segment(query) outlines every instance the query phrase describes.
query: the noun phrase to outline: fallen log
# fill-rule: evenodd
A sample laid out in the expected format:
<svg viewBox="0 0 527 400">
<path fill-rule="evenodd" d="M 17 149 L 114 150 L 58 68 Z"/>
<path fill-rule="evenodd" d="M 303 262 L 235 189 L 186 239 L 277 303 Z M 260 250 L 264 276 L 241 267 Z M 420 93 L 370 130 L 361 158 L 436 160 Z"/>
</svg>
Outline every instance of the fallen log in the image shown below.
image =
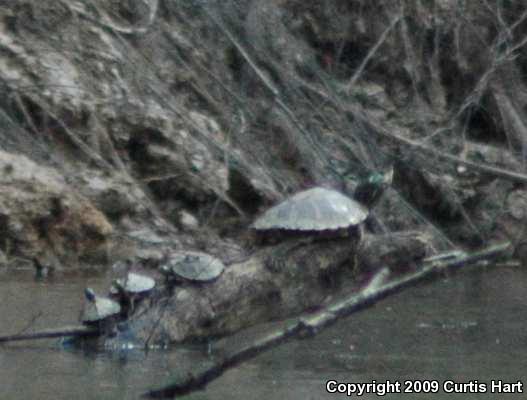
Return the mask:
<svg viewBox="0 0 527 400">
<path fill-rule="evenodd" d="M 359 286 L 360 272 L 371 271 L 374 266 L 383 265 L 395 270 L 425 256 L 429 244 L 425 236 L 416 232 L 401 232 L 383 236 L 366 235 L 362 243 L 346 238 L 326 240 L 288 240 L 276 246 L 269 246 L 255 252 L 246 261 L 230 265 L 218 280 L 209 284 L 191 284 L 173 289 L 163 287 L 154 293 L 151 300 L 142 302 L 130 320 L 124 334 L 134 333 L 137 346 L 147 347 L 196 339 L 205 340 L 214 336 L 222 336 L 253 325 L 294 315 L 321 307 L 339 293 L 342 287 Z M 112 337 L 105 337 L 104 330 L 83 326 L 66 326 L 35 332 L 0 336 L 0 342 L 66 337 L 78 337 L 99 336 L 97 341 L 102 348 L 106 342 L 127 343 L 130 337 L 120 337 L 124 332 L 112 330 Z"/>
<path fill-rule="evenodd" d="M 385 283 L 387 268 L 382 269 L 363 290 L 337 303 L 328 306 L 313 314 L 302 316 L 282 329 L 265 336 L 219 360 L 205 369 L 194 374 L 188 373 L 181 379 L 159 388 L 146 392 L 142 397 L 157 398 L 169 398 L 187 394 L 196 390 L 203 389 L 207 384 L 220 376 L 229 369 L 247 360 L 255 357 L 260 353 L 283 343 L 293 338 L 300 338 L 312 336 L 346 316 L 372 306 L 381 300 L 406 288 L 449 271 L 454 271 L 463 266 L 473 264 L 483 260 L 490 260 L 502 256 L 510 250 L 510 242 L 505 242 L 468 255 L 463 254 L 459 257 L 451 257 L 441 260 L 426 263 L 417 271 L 403 276 L 398 279 Z"/>
<path fill-rule="evenodd" d="M 139 340 L 150 346 L 209 339 L 215 336 L 223 336 L 260 323 L 281 319 L 322 307 L 346 289 L 360 285 L 365 272 L 370 275 L 379 266 L 386 266 L 393 271 L 412 264 L 426 255 L 429 248 L 429 241 L 425 235 L 415 232 L 401 232 L 382 236 L 366 235 L 361 243 L 345 238 L 325 240 L 287 240 L 278 245 L 268 246 L 255 252 L 245 261 L 229 265 L 224 272 L 216 281 L 199 285 L 191 284 L 175 287 L 173 292 L 161 294 L 154 302 L 142 304 L 137 316 L 129 320 L 130 328 Z"/>
</svg>

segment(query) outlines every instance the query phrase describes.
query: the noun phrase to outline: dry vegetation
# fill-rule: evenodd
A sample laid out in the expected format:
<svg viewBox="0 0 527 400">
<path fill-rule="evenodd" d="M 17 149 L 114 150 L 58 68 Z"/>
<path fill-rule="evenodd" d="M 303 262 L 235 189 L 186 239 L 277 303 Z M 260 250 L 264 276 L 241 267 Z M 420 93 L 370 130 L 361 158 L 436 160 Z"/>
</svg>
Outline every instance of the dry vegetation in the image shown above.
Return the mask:
<svg viewBox="0 0 527 400">
<path fill-rule="evenodd" d="M 1 79 L 4 95 L 0 102 L 2 159 L 5 166 L 0 179 L 0 241 L 4 262 L 15 265 L 36 255 L 59 268 L 107 266 L 124 254 L 146 259 L 159 259 L 167 248 L 200 248 L 219 255 L 228 263 L 243 258 L 246 248 L 244 237 L 247 224 L 265 207 L 295 190 L 317 184 L 350 191 L 357 177 L 375 169 L 395 164 L 396 182 L 377 211 L 382 232 L 415 228 L 433 233 L 435 250 L 459 246 L 471 247 L 504 237 L 522 243 L 526 201 L 524 166 L 526 149 L 525 90 L 527 10 L 523 1 L 402 0 L 398 1 L 333 0 L 324 2 L 291 0 L 167 1 L 16 1 L 6 3 L 0 12 Z M 62 222 L 53 215 L 51 202 L 36 202 L 30 218 L 19 218 L 20 204 L 5 201 L 4 189 L 13 184 L 9 164 L 26 165 L 23 155 L 63 178 L 65 188 L 103 213 L 114 232 L 98 242 L 97 256 L 86 260 L 73 256 L 59 244 L 71 239 L 65 231 L 62 238 L 31 234 L 45 216 L 51 229 Z M 36 197 L 48 194 L 20 180 L 18 191 L 36 190 Z"/>
</svg>

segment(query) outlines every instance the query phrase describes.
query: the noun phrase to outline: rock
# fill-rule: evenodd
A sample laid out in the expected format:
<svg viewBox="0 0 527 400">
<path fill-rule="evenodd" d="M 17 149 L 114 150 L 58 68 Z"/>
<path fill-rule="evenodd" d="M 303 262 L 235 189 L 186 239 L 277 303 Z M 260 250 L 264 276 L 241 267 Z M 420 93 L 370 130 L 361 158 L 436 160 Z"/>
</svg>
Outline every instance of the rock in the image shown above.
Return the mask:
<svg viewBox="0 0 527 400">
<path fill-rule="evenodd" d="M 515 219 L 523 222 L 527 221 L 527 190 L 515 190 L 507 195 L 507 208 L 511 216 Z"/>
<path fill-rule="evenodd" d="M 83 191 L 94 203 L 102 212 L 111 217 L 115 217 L 119 218 L 125 215 L 133 215 L 145 209 L 140 202 L 145 199 L 144 193 L 137 188 L 131 181 L 119 175 L 103 176 L 99 173 L 95 173 L 90 171 L 86 171 L 79 176 L 79 181 L 86 184 L 82 187 Z"/>
<path fill-rule="evenodd" d="M 178 213 L 179 221 L 180 224 L 183 229 L 188 230 L 194 230 L 198 228 L 199 227 L 199 223 L 197 219 L 190 213 L 187 211 L 183 210 Z"/>
<path fill-rule="evenodd" d="M 50 257 L 57 260 L 58 265 L 53 266 L 58 269 L 78 266 L 79 262 L 93 266 L 100 266 L 105 260 L 106 250 L 109 238 L 113 231 L 113 227 L 106 218 L 89 200 L 73 190 L 55 170 L 35 163 L 26 157 L 0 151 L 0 170 L 5 171 L 0 176 L 0 220 L 4 220 L 5 232 L 4 240 L 14 256 L 30 259 L 33 255 L 51 253 Z"/>
</svg>

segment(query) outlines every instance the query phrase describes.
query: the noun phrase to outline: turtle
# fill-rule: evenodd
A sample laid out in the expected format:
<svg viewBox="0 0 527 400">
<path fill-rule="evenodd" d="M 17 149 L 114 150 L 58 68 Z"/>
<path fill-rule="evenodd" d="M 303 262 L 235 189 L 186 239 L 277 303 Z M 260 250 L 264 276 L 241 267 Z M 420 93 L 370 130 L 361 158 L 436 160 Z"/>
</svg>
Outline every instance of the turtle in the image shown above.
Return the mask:
<svg viewBox="0 0 527 400">
<path fill-rule="evenodd" d="M 360 226 L 368 217 L 370 209 L 378 202 L 384 190 L 391 182 L 393 174 L 393 168 L 384 173 L 375 173 L 370 175 L 357 186 L 353 199 L 335 190 L 322 187 L 314 187 L 296 194 L 268 210 L 251 225 L 252 229 L 260 233 L 273 232 L 292 233 L 298 235 L 309 235 L 325 233 L 325 237 L 341 236 L 342 232 L 357 231 L 360 237 L 361 230 Z"/>
<path fill-rule="evenodd" d="M 162 274 L 166 276 L 169 282 L 207 282 L 212 281 L 219 277 L 226 266 L 220 260 L 206 253 L 191 251 L 176 252 L 169 256 L 167 260 L 159 269 Z"/>
<path fill-rule="evenodd" d="M 81 322 L 87 325 L 93 325 L 100 326 L 106 322 L 109 322 L 116 317 L 117 317 L 121 310 L 120 304 L 108 298 L 96 295 L 92 288 L 86 288 L 85 291 L 86 302 L 81 315 Z"/>
<path fill-rule="evenodd" d="M 109 292 L 113 295 L 120 293 L 124 293 L 130 295 L 134 295 L 145 294 L 151 290 L 155 287 L 155 280 L 148 276 L 132 272 L 129 272 L 126 277 L 121 279 L 117 279 L 112 282 L 112 286 Z"/>
<path fill-rule="evenodd" d="M 122 309 L 123 313 L 127 316 L 133 312 L 135 304 L 137 301 L 146 295 L 155 287 L 155 280 L 148 276 L 132 272 L 130 272 L 123 278 L 114 280 L 110 289 L 110 295 L 118 299 Z"/>
</svg>

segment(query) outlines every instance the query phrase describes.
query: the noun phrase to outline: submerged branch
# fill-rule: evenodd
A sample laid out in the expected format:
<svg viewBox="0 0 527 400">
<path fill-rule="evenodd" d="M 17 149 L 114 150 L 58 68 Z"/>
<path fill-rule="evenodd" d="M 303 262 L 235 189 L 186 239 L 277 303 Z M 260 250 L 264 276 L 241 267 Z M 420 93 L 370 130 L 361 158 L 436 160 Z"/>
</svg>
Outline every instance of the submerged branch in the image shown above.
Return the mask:
<svg viewBox="0 0 527 400">
<path fill-rule="evenodd" d="M 36 332 L 26 333 L 22 333 L 0 336 L 0 343 L 15 341 L 43 339 L 48 339 L 60 337 L 76 337 L 95 336 L 100 334 L 99 330 L 92 327 L 79 325 L 77 326 L 66 326 L 58 328 L 48 329 Z"/>
</svg>

